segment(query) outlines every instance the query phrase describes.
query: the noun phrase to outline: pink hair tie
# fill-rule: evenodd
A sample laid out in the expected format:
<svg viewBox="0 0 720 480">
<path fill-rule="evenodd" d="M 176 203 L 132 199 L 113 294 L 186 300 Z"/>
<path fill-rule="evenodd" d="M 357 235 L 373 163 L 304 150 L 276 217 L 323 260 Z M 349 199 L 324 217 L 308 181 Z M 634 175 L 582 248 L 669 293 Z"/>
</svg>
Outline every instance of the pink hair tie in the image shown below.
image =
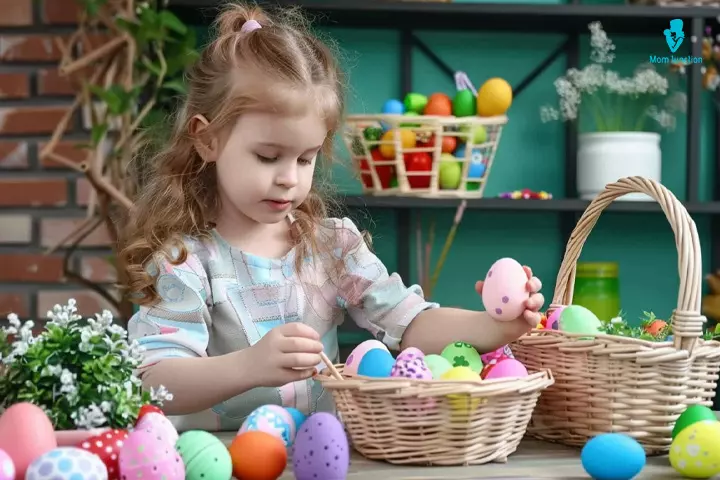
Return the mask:
<svg viewBox="0 0 720 480">
<path fill-rule="evenodd" d="M 261 28 L 263 27 L 256 20 L 250 19 L 252 20 L 248 20 L 242 25 L 241 29 L 241 33 L 248 33 Z"/>
</svg>

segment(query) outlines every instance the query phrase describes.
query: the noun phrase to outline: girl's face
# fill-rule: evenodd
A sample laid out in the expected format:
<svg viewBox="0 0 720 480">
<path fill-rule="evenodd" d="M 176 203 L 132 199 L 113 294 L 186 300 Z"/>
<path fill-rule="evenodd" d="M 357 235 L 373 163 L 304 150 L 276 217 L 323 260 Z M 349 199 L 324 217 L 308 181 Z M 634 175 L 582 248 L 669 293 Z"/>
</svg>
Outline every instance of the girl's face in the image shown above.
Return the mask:
<svg viewBox="0 0 720 480">
<path fill-rule="evenodd" d="M 216 161 L 221 209 L 220 216 L 227 218 L 243 217 L 261 224 L 277 223 L 284 220 L 290 212 L 305 200 L 311 188 L 317 155 L 328 133 L 327 127 L 321 116 L 313 111 L 302 115 L 290 116 L 268 113 L 249 113 L 241 116 L 230 133 Z"/>
</svg>

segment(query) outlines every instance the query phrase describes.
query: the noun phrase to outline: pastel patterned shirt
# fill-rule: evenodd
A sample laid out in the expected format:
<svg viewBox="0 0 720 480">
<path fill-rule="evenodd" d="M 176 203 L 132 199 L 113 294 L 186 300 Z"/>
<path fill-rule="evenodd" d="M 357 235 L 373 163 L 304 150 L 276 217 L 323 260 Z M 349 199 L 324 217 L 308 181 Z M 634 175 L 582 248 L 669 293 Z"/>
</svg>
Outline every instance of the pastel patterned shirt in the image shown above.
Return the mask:
<svg viewBox="0 0 720 480">
<path fill-rule="evenodd" d="M 129 335 L 144 347 L 144 361 L 138 370 L 140 375 L 165 358 L 218 356 L 252 346 L 273 328 L 289 322 L 302 322 L 312 327 L 320 334 L 325 352 L 333 362 L 339 361 L 337 330 L 347 316 L 392 349 L 398 349 L 403 333 L 409 324 L 421 311 L 439 306 L 424 300 L 422 291 L 418 285 L 407 287 L 397 274 L 389 274 L 385 266 L 369 248 L 351 219 L 326 219 L 317 232 L 319 242 L 330 242 L 333 254 L 305 260 L 301 277 L 296 274 L 294 249 L 280 259 L 263 258 L 232 247 L 214 230 L 209 238 L 186 239 L 188 254 L 186 261 L 174 266 L 168 260 L 158 260 L 156 287 L 160 300 L 152 306 L 142 307 L 129 321 Z M 236 430 L 253 409 L 265 404 L 274 404 L 296 408 L 307 414 L 317 411 L 333 411 L 332 397 L 314 379 L 308 379 L 276 388 L 256 388 L 220 404 L 205 412 L 172 418 L 179 429 Z M 333 274 L 338 261 L 341 267 L 339 277 Z"/>
</svg>

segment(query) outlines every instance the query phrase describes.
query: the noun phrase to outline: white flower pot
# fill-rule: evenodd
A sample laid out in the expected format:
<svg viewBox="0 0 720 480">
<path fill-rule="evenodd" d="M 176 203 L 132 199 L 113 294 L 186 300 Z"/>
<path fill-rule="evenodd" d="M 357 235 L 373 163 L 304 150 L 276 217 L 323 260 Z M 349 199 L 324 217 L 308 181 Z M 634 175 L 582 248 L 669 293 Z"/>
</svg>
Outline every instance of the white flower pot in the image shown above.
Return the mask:
<svg viewBox="0 0 720 480">
<path fill-rule="evenodd" d="M 660 182 L 661 178 L 661 161 L 660 138 L 659 133 L 641 132 L 601 132 L 580 134 L 579 139 L 577 162 L 577 188 L 580 199 L 591 200 L 602 191 L 607 184 L 615 182 L 622 178 L 632 176 L 640 176 Z M 646 194 L 632 193 L 619 198 L 618 200 L 633 201 L 645 201 L 652 200 Z"/>
</svg>

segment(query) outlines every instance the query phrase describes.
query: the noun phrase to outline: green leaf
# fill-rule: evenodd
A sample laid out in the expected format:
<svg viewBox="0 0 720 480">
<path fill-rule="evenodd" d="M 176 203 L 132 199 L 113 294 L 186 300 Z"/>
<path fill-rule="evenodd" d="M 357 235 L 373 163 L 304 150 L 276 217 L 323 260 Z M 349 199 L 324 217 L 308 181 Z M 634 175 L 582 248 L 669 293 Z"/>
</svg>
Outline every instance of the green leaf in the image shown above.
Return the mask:
<svg viewBox="0 0 720 480">
<path fill-rule="evenodd" d="M 185 94 L 186 92 L 186 87 L 184 83 L 184 82 L 177 80 L 174 80 L 163 83 L 163 88 L 175 91 L 181 94 Z"/>
<path fill-rule="evenodd" d="M 94 145 L 98 145 L 107 132 L 108 130 L 108 125 L 104 123 L 98 124 L 93 126 L 91 133 L 91 138 Z"/>
<path fill-rule="evenodd" d="M 188 30 L 187 26 L 176 16 L 171 12 L 167 10 L 160 11 L 160 19 L 163 26 L 169 29 L 181 34 L 185 34 Z"/>
</svg>

